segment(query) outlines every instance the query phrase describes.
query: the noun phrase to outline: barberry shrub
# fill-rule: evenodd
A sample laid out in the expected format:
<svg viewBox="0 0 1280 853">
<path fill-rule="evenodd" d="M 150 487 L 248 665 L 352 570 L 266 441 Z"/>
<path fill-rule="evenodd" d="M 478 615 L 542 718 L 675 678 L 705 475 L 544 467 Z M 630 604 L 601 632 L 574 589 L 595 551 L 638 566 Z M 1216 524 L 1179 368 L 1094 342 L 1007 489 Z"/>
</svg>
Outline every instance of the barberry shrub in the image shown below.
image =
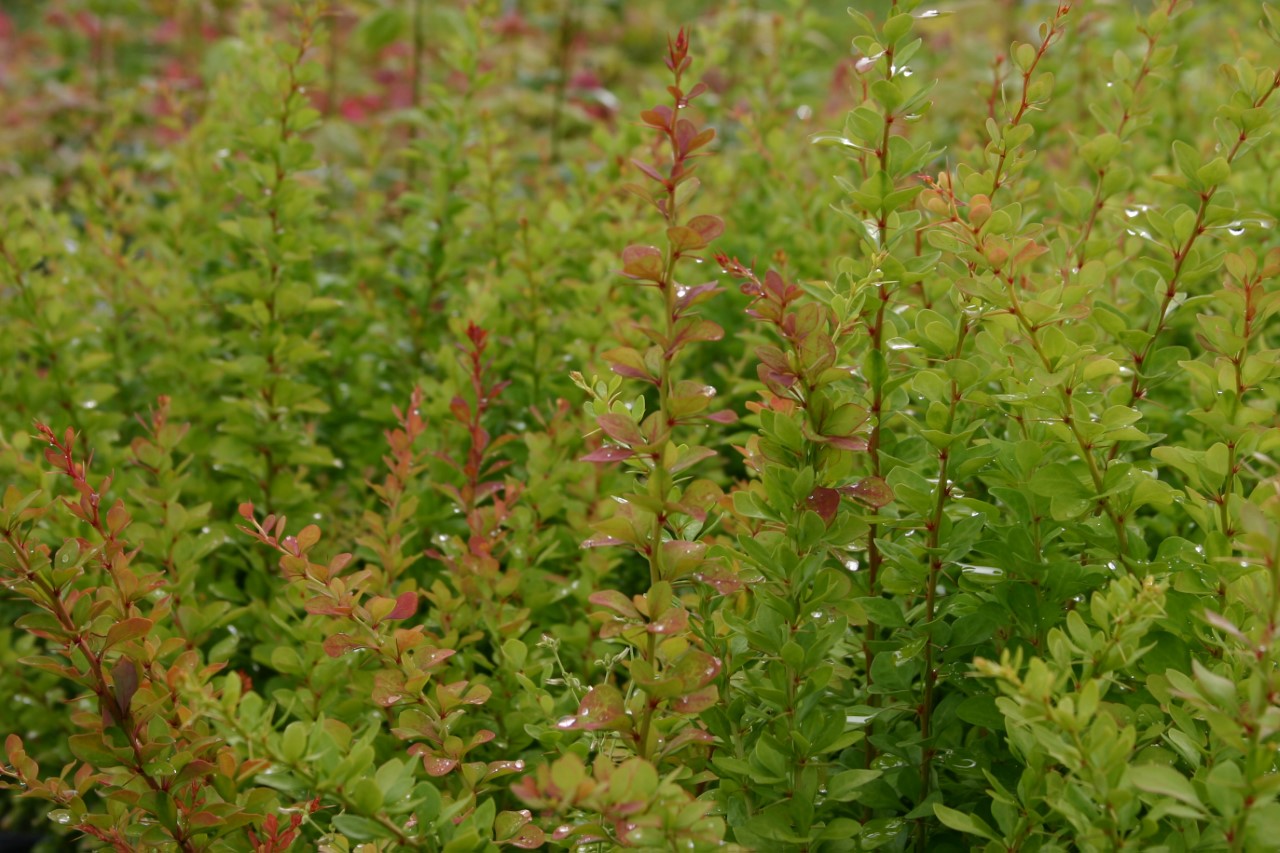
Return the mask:
<svg viewBox="0 0 1280 853">
<path fill-rule="evenodd" d="M 0 739 L 0 848 L 17 832 L 40 849 L 227 851 L 750 850 L 1264 850 L 1279 833 L 1280 424 L 1274 127 L 1280 86 L 1280 11 L 1255 0 L 950 4 L 873 0 L 844 11 L 819 3 L 185 2 L 47 0 L 0 11 L 0 317 Z"/>
</svg>

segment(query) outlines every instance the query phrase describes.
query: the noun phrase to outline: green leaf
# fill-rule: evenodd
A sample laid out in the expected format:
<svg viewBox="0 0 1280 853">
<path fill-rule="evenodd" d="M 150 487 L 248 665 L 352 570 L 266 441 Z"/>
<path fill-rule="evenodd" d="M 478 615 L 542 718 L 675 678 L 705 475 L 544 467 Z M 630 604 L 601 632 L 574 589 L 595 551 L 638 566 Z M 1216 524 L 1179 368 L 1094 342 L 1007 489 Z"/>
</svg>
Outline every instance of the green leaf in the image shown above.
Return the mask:
<svg viewBox="0 0 1280 853">
<path fill-rule="evenodd" d="M 349 814 L 343 814 L 333 817 L 333 826 L 338 832 L 355 841 L 370 841 L 393 838 L 394 836 L 389 829 L 378 822 L 362 816 Z"/>
<path fill-rule="evenodd" d="M 967 834 L 976 835 L 989 840 L 998 841 L 999 837 L 993 829 L 981 819 L 974 815 L 964 813 L 939 803 L 934 803 L 933 808 L 935 814 L 942 823 L 950 828 Z"/>
<path fill-rule="evenodd" d="M 860 789 L 883 774 L 881 770 L 851 769 L 839 773 L 829 778 L 827 786 L 827 799 L 838 802 L 847 802 L 857 799 Z"/>
<path fill-rule="evenodd" d="M 1204 808 L 1191 783 L 1173 768 L 1165 765 L 1151 764 L 1130 766 L 1128 773 L 1130 782 L 1139 789 L 1147 792 L 1170 797 L 1197 808 Z"/>
</svg>

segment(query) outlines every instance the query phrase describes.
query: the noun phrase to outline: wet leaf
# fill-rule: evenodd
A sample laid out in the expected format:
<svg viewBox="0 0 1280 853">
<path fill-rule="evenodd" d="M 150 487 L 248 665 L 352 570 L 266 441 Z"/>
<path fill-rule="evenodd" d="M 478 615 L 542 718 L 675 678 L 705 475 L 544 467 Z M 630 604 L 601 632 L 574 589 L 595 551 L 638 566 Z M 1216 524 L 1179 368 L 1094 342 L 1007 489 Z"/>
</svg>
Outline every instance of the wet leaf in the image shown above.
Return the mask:
<svg viewBox="0 0 1280 853">
<path fill-rule="evenodd" d="M 623 697 L 616 687 L 608 684 L 602 684 L 591 688 L 581 702 L 575 715 L 563 718 L 557 724 L 557 728 L 564 730 L 580 730 L 584 731 L 607 730 L 621 730 L 630 728 L 630 719 L 627 715 Z"/>
</svg>

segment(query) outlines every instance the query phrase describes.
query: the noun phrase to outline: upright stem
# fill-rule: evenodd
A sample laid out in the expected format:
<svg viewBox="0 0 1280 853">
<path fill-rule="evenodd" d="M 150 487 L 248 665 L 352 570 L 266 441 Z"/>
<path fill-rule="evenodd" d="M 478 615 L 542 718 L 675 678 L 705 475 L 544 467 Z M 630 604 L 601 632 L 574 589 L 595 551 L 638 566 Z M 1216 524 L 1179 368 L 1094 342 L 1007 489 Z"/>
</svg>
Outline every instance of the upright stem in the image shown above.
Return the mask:
<svg viewBox="0 0 1280 853">
<path fill-rule="evenodd" d="M 1174 249 L 1172 274 L 1166 285 L 1159 309 L 1148 324 L 1148 340 L 1140 350 L 1130 352 L 1134 362 L 1128 405 L 1132 406 L 1146 394 L 1144 368 L 1157 340 L 1167 323 L 1171 306 L 1178 293 L 1186 262 L 1195 243 L 1206 230 L 1205 221 L 1211 201 L 1219 189 L 1219 185 L 1213 185 L 1202 191 L 1194 225 L 1186 241 Z M 1262 108 L 1280 85 L 1280 70 L 1276 70 L 1272 84 L 1253 104 L 1253 109 Z M 1225 158 L 1228 164 L 1234 163 L 1248 137 L 1247 133 L 1241 130 L 1235 143 Z M 1110 458 L 1115 458 L 1118 445 L 1113 447 Z"/>
<path fill-rule="evenodd" d="M 882 376 L 877 376 L 872 389 L 872 400 L 870 409 L 871 429 L 868 441 L 868 452 L 872 476 L 878 478 L 882 476 L 880 449 L 882 434 L 884 397 Z M 889 282 L 881 282 L 877 289 L 878 300 L 870 332 L 872 349 L 881 360 L 885 360 L 883 331 L 887 306 L 890 298 Z M 879 573 L 884 559 L 878 544 L 879 525 L 871 524 L 868 530 L 867 556 L 868 560 L 868 596 L 879 595 Z M 876 153 L 879 170 L 888 176 L 890 163 L 889 148 L 894 117 L 890 111 L 884 114 L 881 143 Z M 872 666 L 874 659 L 874 645 L 877 639 L 878 627 L 869 619 L 864 634 L 863 654 L 868 688 L 872 685 Z M 877 242 L 880 252 L 886 249 L 889 228 L 887 214 L 882 211 L 877 218 Z M 873 720 L 867 726 L 864 754 L 865 765 L 869 768 L 877 753 L 871 739 Z M 885 52 L 886 80 L 894 77 L 894 50 L 891 45 Z M 868 703 L 873 706 L 878 705 L 877 694 L 868 693 Z"/>
<path fill-rule="evenodd" d="M 933 624 L 935 618 L 938 583 L 943 565 L 940 549 L 941 543 L 941 528 L 947 501 L 952 492 L 949 480 L 950 448 L 938 450 L 938 478 L 933 510 L 926 523 L 926 542 L 929 555 L 929 568 L 925 604 L 924 689 L 920 709 L 920 720 L 922 753 L 920 769 L 920 803 L 925 803 L 931 792 L 932 759 L 935 751 L 929 741 L 932 734 L 932 712 L 935 686 Z M 950 385 L 948 416 L 944 432 L 950 433 L 953 427 L 957 408 L 961 397 L 958 383 L 954 378 Z M 952 358 L 960 359 L 971 326 L 962 312 L 956 346 Z M 920 818 L 917 822 L 917 850 L 926 853 L 928 841 L 928 818 Z"/>
</svg>

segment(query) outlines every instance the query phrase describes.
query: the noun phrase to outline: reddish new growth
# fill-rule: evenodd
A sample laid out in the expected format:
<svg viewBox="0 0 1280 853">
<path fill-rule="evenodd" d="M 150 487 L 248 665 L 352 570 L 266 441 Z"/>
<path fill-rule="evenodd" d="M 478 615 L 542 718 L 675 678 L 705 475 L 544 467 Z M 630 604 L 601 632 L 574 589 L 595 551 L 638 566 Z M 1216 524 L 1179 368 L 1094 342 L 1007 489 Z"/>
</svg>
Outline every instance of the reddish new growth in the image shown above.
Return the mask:
<svg viewBox="0 0 1280 853">
<path fill-rule="evenodd" d="M 442 562 L 452 570 L 462 568 L 465 575 L 485 576 L 496 582 L 502 572 L 496 554 L 505 540 L 504 525 L 522 492 L 519 484 L 505 481 L 497 475 L 511 464 L 509 460 L 498 457 L 498 451 L 516 438 L 508 433 L 494 438 L 484 426 L 486 416 L 509 384 L 510 380 L 492 380 L 491 361 L 486 356 L 489 332 L 470 321 L 464 342 L 458 347 L 462 354 L 460 359 L 471 391 L 470 402 L 461 395 L 453 396 L 449 410 L 467 435 L 467 452 L 460 461 L 446 452 L 436 453 L 437 457 L 462 476 L 462 485 L 442 484 L 438 487 L 452 499 L 459 511 L 464 514 L 468 528 L 467 551 L 459 560 L 436 549 L 429 549 L 426 555 Z"/>
</svg>

